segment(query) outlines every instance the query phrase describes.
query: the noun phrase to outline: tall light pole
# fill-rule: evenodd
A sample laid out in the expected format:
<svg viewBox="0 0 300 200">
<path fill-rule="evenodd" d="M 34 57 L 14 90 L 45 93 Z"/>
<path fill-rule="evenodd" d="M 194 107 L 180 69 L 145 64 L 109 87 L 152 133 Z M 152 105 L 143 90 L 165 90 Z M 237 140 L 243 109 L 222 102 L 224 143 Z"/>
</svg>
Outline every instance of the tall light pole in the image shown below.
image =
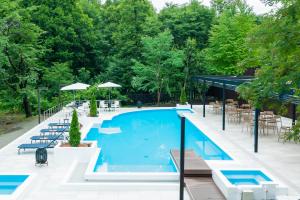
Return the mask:
<svg viewBox="0 0 300 200">
<path fill-rule="evenodd" d="M 181 125 L 180 143 L 180 181 L 179 196 L 179 200 L 184 200 L 184 170 L 185 152 L 185 117 L 182 113 L 179 117 L 180 117 Z"/>
<path fill-rule="evenodd" d="M 38 87 L 38 91 L 37 89 L 38 95 L 38 122 L 40 125 L 41 119 L 40 115 L 41 117 L 41 111 L 40 98 L 40 94 L 42 90 L 46 90 L 49 88 L 45 87 Z"/>
</svg>

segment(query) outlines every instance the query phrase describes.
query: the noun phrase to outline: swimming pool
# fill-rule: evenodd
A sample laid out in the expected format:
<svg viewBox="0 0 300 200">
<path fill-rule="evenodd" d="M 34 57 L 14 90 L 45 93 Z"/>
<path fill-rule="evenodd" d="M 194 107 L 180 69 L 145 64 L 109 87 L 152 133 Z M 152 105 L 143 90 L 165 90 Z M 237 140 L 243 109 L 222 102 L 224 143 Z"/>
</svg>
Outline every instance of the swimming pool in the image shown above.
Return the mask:
<svg viewBox="0 0 300 200">
<path fill-rule="evenodd" d="M 117 116 L 109 121 L 104 121 L 100 128 L 91 128 L 84 140 L 96 140 L 101 150 L 94 169 L 95 172 L 177 172 L 170 155 L 170 149 L 179 149 L 180 143 L 180 120 L 177 112 L 192 112 L 189 110 L 163 109 L 157 110 L 148 110 L 125 113 Z M 205 160 L 231 160 L 231 158 L 219 147 L 189 121 L 187 119 L 186 124 L 186 149 L 192 149 Z M 105 134 L 98 131 L 101 127 L 100 131 L 106 128 L 119 128 L 121 133 L 113 134 Z"/>
<path fill-rule="evenodd" d="M 0 195 L 11 195 L 25 180 L 30 176 L 28 175 L 0 175 Z"/>
</svg>

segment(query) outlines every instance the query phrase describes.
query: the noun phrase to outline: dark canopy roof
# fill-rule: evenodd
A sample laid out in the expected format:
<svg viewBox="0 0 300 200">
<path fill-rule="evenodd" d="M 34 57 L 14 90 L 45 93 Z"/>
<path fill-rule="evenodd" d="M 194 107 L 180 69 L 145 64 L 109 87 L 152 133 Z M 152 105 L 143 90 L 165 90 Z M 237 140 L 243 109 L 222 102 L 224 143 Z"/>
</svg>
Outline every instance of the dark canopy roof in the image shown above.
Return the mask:
<svg viewBox="0 0 300 200">
<path fill-rule="evenodd" d="M 196 76 L 192 77 L 192 81 L 197 82 L 203 83 L 216 87 L 222 88 L 224 87 L 226 89 L 235 91 L 238 86 L 244 83 L 249 82 L 250 82 L 256 78 L 253 76 L 224 76 L 208 75 L 204 75 L 202 76 Z M 300 103 L 300 97 L 298 96 L 286 94 L 287 95 L 282 95 L 274 94 L 274 99 L 277 99 L 284 102 L 291 102 L 291 103 L 299 105 Z"/>
<path fill-rule="evenodd" d="M 217 87 L 221 87 L 221 89 L 224 85 L 226 89 L 233 90 L 235 91 L 236 87 L 246 82 L 250 82 L 256 77 L 252 76 L 212 76 L 206 75 L 204 76 L 196 76 L 192 77 L 192 80 L 196 82 L 206 83 L 206 84 Z"/>
</svg>

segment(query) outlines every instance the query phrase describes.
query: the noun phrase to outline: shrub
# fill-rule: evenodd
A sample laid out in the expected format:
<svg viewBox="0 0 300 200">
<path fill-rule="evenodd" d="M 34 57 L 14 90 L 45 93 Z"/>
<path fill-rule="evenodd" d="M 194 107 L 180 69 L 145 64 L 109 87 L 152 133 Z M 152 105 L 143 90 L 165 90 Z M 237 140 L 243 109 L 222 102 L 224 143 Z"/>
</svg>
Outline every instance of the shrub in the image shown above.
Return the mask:
<svg viewBox="0 0 300 200">
<path fill-rule="evenodd" d="M 78 116 L 76 110 L 74 110 L 72 115 L 72 119 L 69 133 L 69 144 L 73 147 L 78 147 L 79 143 L 80 145 L 81 136 L 80 127 L 78 119 Z"/>
<path fill-rule="evenodd" d="M 90 116 L 93 117 L 97 117 L 97 106 L 95 97 L 94 96 L 91 98 L 90 105 Z"/>
<path fill-rule="evenodd" d="M 300 142 L 300 123 L 297 123 L 297 124 L 293 126 L 291 131 L 290 132 L 285 134 L 283 137 L 284 141 L 294 141 L 296 143 Z"/>
<path fill-rule="evenodd" d="M 187 98 L 185 90 L 185 87 L 182 87 L 180 97 L 180 104 L 182 104 L 182 105 L 186 103 L 187 102 Z"/>
</svg>

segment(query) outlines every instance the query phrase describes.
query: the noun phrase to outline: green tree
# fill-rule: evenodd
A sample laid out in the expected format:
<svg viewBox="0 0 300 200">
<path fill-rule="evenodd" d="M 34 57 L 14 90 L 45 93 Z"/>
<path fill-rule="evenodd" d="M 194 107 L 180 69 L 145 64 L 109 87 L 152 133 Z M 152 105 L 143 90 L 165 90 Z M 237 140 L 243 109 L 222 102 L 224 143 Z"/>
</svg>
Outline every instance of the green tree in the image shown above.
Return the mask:
<svg viewBox="0 0 300 200">
<path fill-rule="evenodd" d="M 203 60 L 200 49 L 198 47 L 197 49 L 197 44 L 195 39 L 189 38 L 188 39 L 183 50 L 184 54 L 184 71 L 183 69 L 184 77 L 184 84 L 185 86 L 189 86 L 190 80 L 192 76 L 204 74 L 206 73 L 205 68 L 202 61 Z"/>
<path fill-rule="evenodd" d="M 66 85 L 71 84 L 73 83 L 74 77 L 70 68 L 70 67 L 69 63 L 54 63 L 52 67 L 44 69 L 42 81 L 44 86 L 45 86 L 49 89 L 48 90 L 44 92 L 46 93 L 49 100 L 50 100 L 55 96 L 59 95 L 60 91 L 60 88 Z"/>
<path fill-rule="evenodd" d="M 184 85 L 181 89 L 180 100 L 180 104 L 182 105 L 186 104 L 187 100 L 186 92 L 185 87 Z"/>
<path fill-rule="evenodd" d="M 118 1 L 111 1 L 106 3 L 106 14 L 105 18 L 110 21 L 107 28 L 107 32 L 110 32 L 111 35 L 109 39 L 112 45 L 110 58 L 108 62 L 108 66 L 106 70 L 102 77 L 102 81 L 106 81 L 110 80 L 118 83 L 122 85 L 122 90 L 127 93 L 131 91 L 131 83 L 133 72 L 131 67 L 133 64 L 132 59 L 139 59 L 141 55 L 142 42 L 141 41 L 143 36 L 145 36 L 144 24 L 145 24 L 149 17 L 153 17 L 155 13 L 154 9 L 151 3 L 147 0 L 122 0 Z"/>
<path fill-rule="evenodd" d="M 74 109 L 73 111 L 71 125 L 70 124 L 69 139 L 69 144 L 73 147 L 78 147 L 80 143 L 81 139 L 80 125 L 78 119 L 77 111 Z"/>
<path fill-rule="evenodd" d="M 163 90 L 169 91 L 169 80 L 175 75 L 180 72 L 180 68 L 182 68 L 183 62 L 183 53 L 181 50 L 177 50 L 173 48 L 173 38 L 169 30 L 161 33 L 155 37 L 145 37 L 142 41 L 143 45 L 142 54 L 142 59 L 138 61 L 136 60 L 134 65 L 133 70 L 135 74 L 132 81 L 132 86 L 137 89 L 140 90 L 152 92 L 156 92 L 157 96 L 157 103 L 160 103 L 161 94 Z"/>
<path fill-rule="evenodd" d="M 31 22 L 30 12 L 33 8 L 22 9 L 19 5 L 17 1 L 10 1 L 4 0 L 0 2 L 0 59 L 1 57 L 0 66 L 0 71 L 1 77 L 0 84 L 2 88 L 0 92 L 2 98 L 9 103 L 10 99 L 14 99 L 14 103 L 16 103 L 22 107 L 27 117 L 32 116 L 32 106 L 30 102 L 32 98 L 32 91 L 35 87 L 36 82 L 37 82 L 40 63 L 39 62 L 39 58 L 43 53 L 43 49 L 39 44 L 38 40 L 43 31 L 40 28 Z"/>
<path fill-rule="evenodd" d="M 246 40 L 249 32 L 255 27 L 255 16 L 249 10 L 245 4 L 238 4 L 233 8 L 229 9 L 223 12 L 218 19 L 216 24 L 212 28 L 210 35 L 209 43 L 209 47 L 204 50 L 205 62 L 207 71 L 211 74 L 236 75 L 244 73 L 246 67 L 239 65 L 248 55 L 248 48 L 246 44 Z"/>
<path fill-rule="evenodd" d="M 97 105 L 95 96 L 94 95 L 91 99 L 90 104 L 90 116 L 93 117 L 97 117 Z"/>
<path fill-rule="evenodd" d="M 209 36 L 209 32 L 214 18 L 214 12 L 210 9 L 199 2 L 195 0 L 193 0 L 187 4 L 182 6 L 172 5 L 172 4 L 163 9 L 159 14 L 159 18 L 163 25 L 163 29 L 169 29 L 174 37 L 174 41 L 176 45 L 180 47 L 184 47 L 188 38 L 192 38 L 196 40 L 197 48 L 204 49 L 207 45 Z"/>
<path fill-rule="evenodd" d="M 248 47 L 251 51 L 251 53 L 244 61 L 243 65 L 255 65 L 259 68 L 256 71 L 256 79 L 250 84 L 242 86 L 239 90 L 241 94 L 244 98 L 249 100 L 258 107 L 261 107 L 264 102 L 267 101 L 276 94 L 281 98 L 289 94 L 299 96 L 300 94 L 300 64 L 299 54 L 300 50 L 299 45 L 300 36 L 298 33 L 300 26 L 300 1 L 281 1 L 282 7 L 273 14 L 264 18 L 261 25 L 256 28 L 249 37 L 248 42 Z M 280 1 L 267 1 L 270 3 Z"/>
</svg>

